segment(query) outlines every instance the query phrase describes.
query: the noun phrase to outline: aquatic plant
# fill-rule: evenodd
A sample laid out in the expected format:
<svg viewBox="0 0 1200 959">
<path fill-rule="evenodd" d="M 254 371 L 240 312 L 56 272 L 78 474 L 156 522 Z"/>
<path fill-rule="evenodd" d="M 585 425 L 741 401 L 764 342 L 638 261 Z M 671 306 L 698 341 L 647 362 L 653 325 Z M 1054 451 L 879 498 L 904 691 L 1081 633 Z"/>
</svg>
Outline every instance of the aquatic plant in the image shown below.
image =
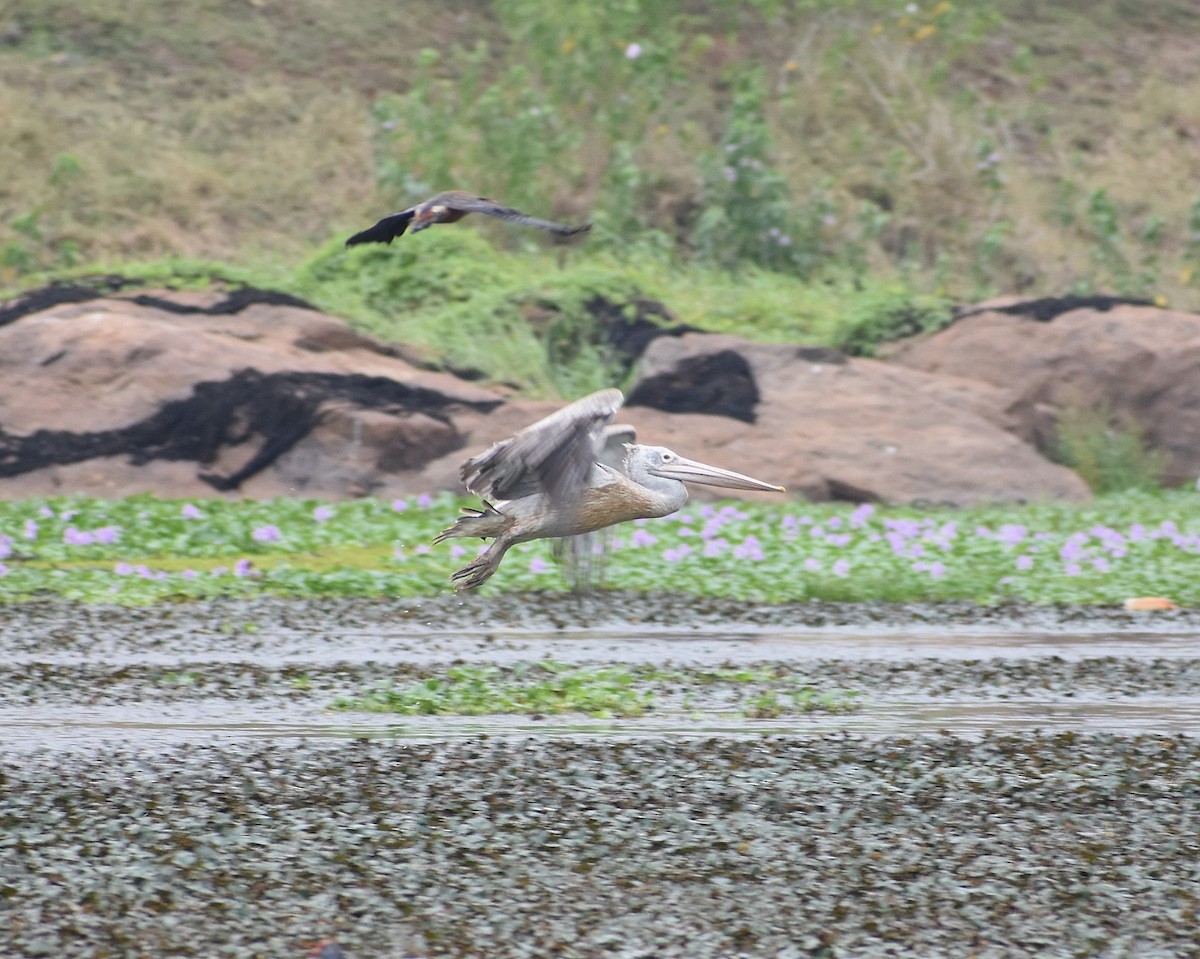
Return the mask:
<svg viewBox="0 0 1200 959">
<path fill-rule="evenodd" d="M 954 600 L 1116 604 L 1134 595 L 1160 594 L 1186 604 L 1200 603 L 1200 583 L 1194 574 L 1200 540 L 1196 490 L 1107 494 L 1088 504 L 1051 504 L 927 510 L 866 504 L 692 504 L 670 518 L 640 521 L 615 531 L 606 556 L 605 585 L 615 589 L 676 592 L 764 601 Z M 90 601 L 149 602 L 161 599 L 268 593 L 298 596 L 422 596 L 444 592 L 457 561 L 447 548 L 427 545 L 456 511 L 459 500 L 443 495 L 337 502 L 285 498 L 263 502 L 185 501 L 138 497 L 117 501 L 76 498 L 0 502 L 0 601 L 52 595 Z M 560 591 L 567 587 L 546 543 L 517 546 L 514 561 L 487 588 L 491 591 Z"/>
</svg>

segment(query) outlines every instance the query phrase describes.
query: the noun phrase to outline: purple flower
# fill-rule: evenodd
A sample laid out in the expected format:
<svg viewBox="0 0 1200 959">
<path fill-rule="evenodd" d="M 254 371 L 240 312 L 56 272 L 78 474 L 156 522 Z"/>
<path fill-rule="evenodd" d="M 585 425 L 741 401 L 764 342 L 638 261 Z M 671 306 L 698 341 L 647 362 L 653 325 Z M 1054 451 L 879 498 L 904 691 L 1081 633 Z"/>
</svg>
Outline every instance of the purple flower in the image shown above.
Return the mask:
<svg viewBox="0 0 1200 959">
<path fill-rule="evenodd" d="M 1001 527 L 997 537 L 1005 546 L 1013 546 L 1020 542 L 1028 535 L 1028 531 L 1025 526 L 1017 524 L 1004 524 Z"/>
<path fill-rule="evenodd" d="M 392 501 L 392 509 L 397 512 L 405 512 L 408 508 L 408 502 L 404 499 L 399 498 Z"/>
<path fill-rule="evenodd" d="M 633 42 L 628 45 L 625 51 L 626 58 L 630 60 L 635 60 L 641 56 L 643 52 L 642 46 L 638 42 Z"/>
<path fill-rule="evenodd" d="M 0 534 L 0 559 L 6 558 L 12 554 L 12 540 L 9 536 Z"/>
<path fill-rule="evenodd" d="M 0 577 L 3 577 L 7 575 L 9 570 L 6 564 L 0 562 Z"/>
<path fill-rule="evenodd" d="M 36 521 L 29 519 L 24 523 L 24 534 L 27 540 L 36 540 L 38 536 L 38 525 Z"/>
<path fill-rule="evenodd" d="M 943 578 L 946 573 L 946 568 L 944 564 L 939 561 L 935 561 L 927 565 L 927 571 L 930 577 L 935 580 Z"/>
<path fill-rule="evenodd" d="M 650 546 L 657 544 L 658 540 L 654 535 L 643 529 L 639 528 L 635 529 L 630 539 L 630 544 L 633 547 Z"/>
<path fill-rule="evenodd" d="M 835 576 L 842 577 L 848 577 L 850 570 L 850 565 L 848 561 L 844 559 L 839 559 L 831 566 L 831 571 Z"/>
<path fill-rule="evenodd" d="M 764 554 L 759 541 L 754 535 L 748 535 L 742 542 L 733 548 L 733 553 L 736 558 L 754 561 L 760 561 L 764 559 Z"/>
<path fill-rule="evenodd" d="M 327 521 L 333 517 L 334 513 L 330 507 L 323 505 L 319 505 L 313 509 L 313 517 L 316 522 L 323 523 Z"/>
<path fill-rule="evenodd" d="M 884 524 L 886 528 L 893 531 L 900 536 L 905 538 L 914 537 L 920 534 L 921 530 L 920 526 L 915 520 L 904 518 L 887 519 Z"/>
<path fill-rule="evenodd" d="M 65 544 L 74 546 L 79 545 L 91 545 L 94 541 L 94 537 L 90 532 L 80 531 L 73 526 L 69 526 L 64 530 L 63 539 Z"/>
<path fill-rule="evenodd" d="M 181 515 L 186 519 L 202 519 L 206 516 L 198 507 L 191 503 L 184 503 L 181 509 Z"/>
<path fill-rule="evenodd" d="M 826 522 L 826 526 L 831 529 L 839 528 L 842 524 L 842 519 L 837 516 L 832 516 Z"/>
<path fill-rule="evenodd" d="M 133 566 L 125 562 L 119 562 L 115 564 L 114 571 L 115 575 L 126 576 L 131 575 L 135 572 Z"/>
<path fill-rule="evenodd" d="M 416 500 L 417 506 L 421 508 L 428 508 L 433 505 L 433 497 L 428 494 L 420 494 Z"/>
<path fill-rule="evenodd" d="M 251 535 L 254 540 L 258 542 L 273 542 L 277 541 L 281 538 L 281 534 L 277 526 L 272 523 L 267 525 L 254 529 Z"/>
<path fill-rule="evenodd" d="M 725 538 L 719 537 L 706 542 L 703 549 L 703 556 L 710 558 L 718 556 L 729 548 L 729 543 Z"/>
<path fill-rule="evenodd" d="M 529 567 L 529 571 L 534 574 L 542 574 L 546 572 L 548 568 L 547 562 L 542 557 L 535 557 L 530 560 Z"/>
<path fill-rule="evenodd" d="M 1081 572 L 1081 567 L 1077 564 L 1071 563 L 1066 565 L 1065 565 L 1063 570 L 1064 574 L 1071 576 L 1078 576 Z"/>
<path fill-rule="evenodd" d="M 721 529 L 725 525 L 724 521 L 718 518 L 713 518 L 705 524 L 701 531 L 701 537 L 707 540 L 713 538 Z"/>
<path fill-rule="evenodd" d="M 39 510 L 39 515 L 44 518 L 49 519 L 54 518 L 55 514 L 50 508 L 46 506 L 42 506 Z"/>
<path fill-rule="evenodd" d="M 1102 557 L 1098 557 L 1092 560 L 1093 567 L 1100 572 L 1110 572 L 1110 564 L 1107 558 Z"/>
<path fill-rule="evenodd" d="M 851 525 L 858 527 L 864 525 L 875 512 L 875 507 L 871 504 L 867 503 L 863 503 L 850 513 L 848 518 Z"/>
<path fill-rule="evenodd" d="M 92 531 L 92 535 L 96 543 L 107 545 L 114 544 L 120 537 L 122 528 L 113 526 L 105 526 Z"/>
<path fill-rule="evenodd" d="M 466 554 L 467 550 L 462 546 L 458 544 L 452 544 L 449 549 L 449 554 L 451 558 L 458 558 Z"/>
<path fill-rule="evenodd" d="M 1065 562 L 1069 562 L 1078 558 L 1085 553 L 1084 545 L 1087 540 L 1087 535 L 1082 533 L 1075 533 L 1069 537 L 1060 549 L 1060 558 Z"/>
<path fill-rule="evenodd" d="M 181 571 L 181 577 L 186 580 L 190 580 L 196 578 L 198 574 L 195 570 L 189 568 Z"/>
<path fill-rule="evenodd" d="M 675 548 L 669 548 L 663 551 L 663 559 L 671 563 L 677 563 L 693 552 L 691 547 L 686 544 L 682 544 Z"/>
<path fill-rule="evenodd" d="M 851 541 L 851 536 L 848 534 L 835 534 L 826 537 L 826 542 L 834 546 L 841 547 L 847 546 Z"/>
<path fill-rule="evenodd" d="M 1034 560 L 1032 556 L 1028 554 L 1022 554 L 1017 557 L 1015 563 L 1017 569 L 1023 571 L 1028 570 L 1034 565 Z"/>
<path fill-rule="evenodd" d="M 237 560 L 233 568 L 233 575 L 239 577 L 249 577 L 255 575 L 251 561 L 245 558 Z"/>
<path fill-rule="evenodd" d="M 816 572 L 821 569 L 821 565 L 819 561 L 811 557 L 804 560 L 803 567 L 806 571 L 812 572 Z"/>
</svg>

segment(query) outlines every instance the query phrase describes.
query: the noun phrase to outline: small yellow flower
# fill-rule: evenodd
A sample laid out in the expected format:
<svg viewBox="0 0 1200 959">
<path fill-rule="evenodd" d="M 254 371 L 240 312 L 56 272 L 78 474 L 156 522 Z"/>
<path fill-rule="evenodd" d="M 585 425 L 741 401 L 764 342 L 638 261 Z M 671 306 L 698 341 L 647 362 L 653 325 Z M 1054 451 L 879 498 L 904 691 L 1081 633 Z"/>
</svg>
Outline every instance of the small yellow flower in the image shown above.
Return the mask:
<svg viewBox="0 0 1200 959">
<path fill-rule="evenodd" d="M 660 136 L 664 136 L 669 133 L 670 127 L 666 124 L 660 124 L 656 128 L 656 133 Z"/>
<path fill-rule="evenodd" d="M 937 17 L 941 16 L 949 12 L 952 8 L 952 4 L 947 0 L 943 0 L 935 6 L 932 11 L 932 16 Z"/>
<path fill-rule="evenodd" d="M 794 72 L 800 68 L 798 62 L 790 58 L 784 65 L 784 70 L 788 72 Z"/>
<path fill-rule="evenodd" d="M 1194 265 L 1186 265 L 1181 270 L 1179 276 L 1179 282 L 1185 285 L 1191 283 L 1196 271 Z"/>
<path fill-rule="evenodd" d="M 560 48 L 561 54 L 568 54 L 572 52 L 577 45 L 575 39 L 571 37 L 567 37 L 563 41 Z"/>
<path fill-rule="evenodd" d="M 923 25 L 916 31 L 913 36 L 914 41 L 920 42 L 930 37 L 935 33 L 937 28 L 933 25 L 928 23 Z"/>
<path fill-rule="evenodd" d="M 880 36 L 883 32 L 884 28 L 882 24 L 877 22 L 878 23 L 873 24 L 870 30 L 871 36 Z"/>
<path fill-rule="evenodd" d="M 1155 305 L 1161 308 L 1164 308 L 1169 304 L 1166 296 L 1162 294 L 1157 294 L 1154 298 Z"/>
</svg>

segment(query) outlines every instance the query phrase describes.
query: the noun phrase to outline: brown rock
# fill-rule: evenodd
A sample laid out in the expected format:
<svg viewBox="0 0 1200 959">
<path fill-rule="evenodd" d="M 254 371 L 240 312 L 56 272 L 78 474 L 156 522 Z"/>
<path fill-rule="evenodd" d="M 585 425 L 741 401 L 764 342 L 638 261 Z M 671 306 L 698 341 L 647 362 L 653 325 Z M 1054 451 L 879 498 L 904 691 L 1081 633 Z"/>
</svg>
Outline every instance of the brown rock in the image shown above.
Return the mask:
<svg viewBox="0 0 1200 959">
<path fill-rule="evenodd" d="M 391 488 L 406 490 L 411 473 L 464 442 L 453 421 L 457 411 L 491 409 L 503 401 L 495 394 L 446 374 L 417 369 L 374 340 L 353 332 L 341 321 L 295 305 L 254 301 L 240 309 L 227 298 L 161 292 L 64 303 L 15 319 L 0 328 L 0 494 L 12 496 L 63 490 L 112 495 L 147 490 L 170 496 L 234 490 L 257 496 L 297 493 L 344 495 Z"/>
<path fill-rule="evenodd" d="M 1020 304 L 1004 303 L 1005 312 L 991 309 L 973 313 L 933 336 L 903 345 L 892 352 L 892 361 L 928 373 L 966 377 L 1008 391 L 1006 406 L 1018 435 L 1048 452 L 1055 447 L 1057 418 L 1064 409 L 1107 404 L 1115 415 L 1132 417 L 1143 429 L 1150 445 L 1171 454 L 1167 482 L 1182 482 L 1200 476 L 1200 316 L 1145 306 L 1115 305 L 1106 310 L 1087 308 L 1069 310 L 1043 322 L 1019 313 Z"/>
<path fill-rule="evenodd" d="M 640 368 L 643 381 L 683 369 L 703 356 L 732 351 L 745 359 L 761 398 L 753 407 L 754 426 L 728 418 L 692 414 L 665 419 L 641 408 L 629 408 L 623 417 L 641 428 L 643 441 L 676 447 L 685 455 L 748 472 L 816 498 L 963 504 L 1060 498 L 1084 499 L 1089 491 L 1074 473 L 1043 458 L 1033 447 L 1004 429 L 1003 390 L 961 378 L 933 376 L 872 360 L 846 358 L 826 350 L 749 343 L 730 336 L 691 334 L 677 339 L 660 339 L 651 345 Z"/>
</svg>

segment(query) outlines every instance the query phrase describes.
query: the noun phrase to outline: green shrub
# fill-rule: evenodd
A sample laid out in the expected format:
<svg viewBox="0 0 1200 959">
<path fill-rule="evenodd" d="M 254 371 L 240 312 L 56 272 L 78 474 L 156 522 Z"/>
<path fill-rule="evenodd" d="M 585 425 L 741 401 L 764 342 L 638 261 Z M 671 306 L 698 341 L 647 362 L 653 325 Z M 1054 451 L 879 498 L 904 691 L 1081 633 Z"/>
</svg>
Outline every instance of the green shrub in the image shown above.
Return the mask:
<svg viewBox="0 0 1200 959">
<path fill-rule="evenodd" d="M 1058 416 L 1056 459 L 1074 469 L 1095 493 L 1116 493 L 1132 490 L 1154 491 L 1161 488 L 1161 477 L 1168 464 L 1168 454 L 1148 447 L 1143 427 L 1127 414 L 1115 415 L 1107 401 L 1092 405 L 1075 405 L 1065 408 Z"/>
</svg>

